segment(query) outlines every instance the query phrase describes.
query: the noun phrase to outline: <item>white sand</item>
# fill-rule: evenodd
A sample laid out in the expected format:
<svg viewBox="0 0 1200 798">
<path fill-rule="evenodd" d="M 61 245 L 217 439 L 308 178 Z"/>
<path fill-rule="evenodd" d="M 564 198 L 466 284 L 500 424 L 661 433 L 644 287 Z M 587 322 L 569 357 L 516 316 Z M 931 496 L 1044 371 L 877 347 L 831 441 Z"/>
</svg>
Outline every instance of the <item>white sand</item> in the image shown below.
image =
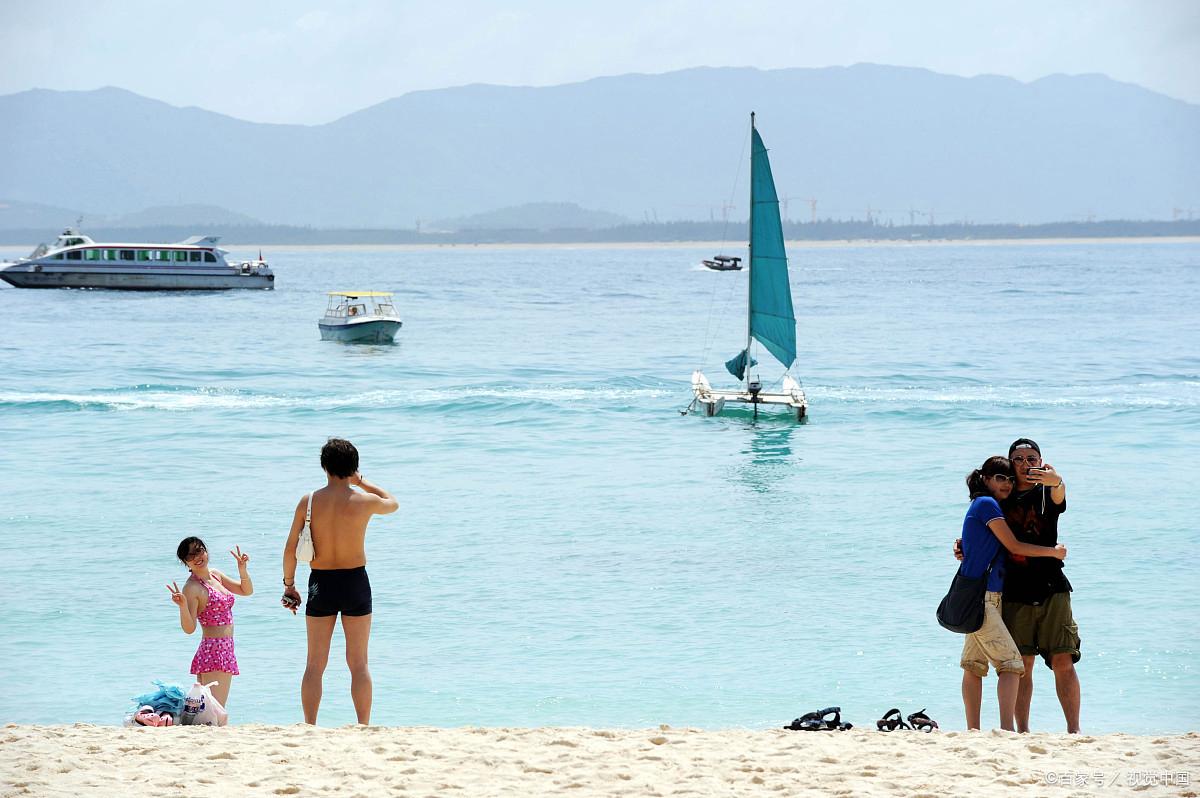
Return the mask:
<svg viewBox="0 0 1200 798">
<path fill-rule="evenodd" d="M 225 796 L 332 795 L 347 796 L 730 795 L 963 796 L 1120 794 L 1190 796 L 1200 795 L 1200 733 L 1158 736 L 967 733 L 808 732 L 671 729 L 606 731 L 581 728 L 341 728 L 247 725 L 224 728 L 127 729 L 79 724 L 72 726 L 8 726 L 0 731 L 0 796 Z"/>
</svg>

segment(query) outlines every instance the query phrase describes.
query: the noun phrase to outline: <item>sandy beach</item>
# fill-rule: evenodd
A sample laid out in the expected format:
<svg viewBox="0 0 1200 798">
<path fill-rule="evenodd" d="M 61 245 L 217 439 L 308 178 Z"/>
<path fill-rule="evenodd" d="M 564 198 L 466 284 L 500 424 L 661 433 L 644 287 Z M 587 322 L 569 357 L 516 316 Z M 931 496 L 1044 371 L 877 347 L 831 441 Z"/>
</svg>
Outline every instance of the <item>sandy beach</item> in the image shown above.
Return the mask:
<svg viewBox="0 0 1200 798">
<path fill-rule="evenodd" d="M 990 732 L 885 733 L 862 729 L 839 733 L 663 728 L 613 731 L 582 728 L 316 728 L 301 726 L 178 727 L 166 729 L 116 728 L 79 724 L 71 726 L 6 726 L 0 738 L 0 790 L 4 796 L 172 796 L 203 793 L 237 796 L 316 795 L 363 796 L 396 795 L 560 795 L 583 796 L 758 795 L 949 796 L 1132 794 L 1186 796 L 1200 795 L 1200 733 L 1158 736 L 1029 734 Z"/>
</svg>

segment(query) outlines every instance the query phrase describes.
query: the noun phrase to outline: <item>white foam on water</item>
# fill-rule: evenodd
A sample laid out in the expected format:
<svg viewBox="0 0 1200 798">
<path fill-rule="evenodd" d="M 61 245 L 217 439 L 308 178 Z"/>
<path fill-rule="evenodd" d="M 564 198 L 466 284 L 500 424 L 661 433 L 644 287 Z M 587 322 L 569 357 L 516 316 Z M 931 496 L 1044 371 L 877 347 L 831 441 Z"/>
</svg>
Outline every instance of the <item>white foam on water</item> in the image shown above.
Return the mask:
<svg viewBox="0 0 1200 798">
<path fill-rule="evenodd" d="M 0 392 L 0 406 L 31 407 L 61 404 L 70 405 L 77 409 L 186 411 L 201 410 L 292 409 L 326 410 L 339 408 L 445 404 L 451 402 L 547 403 L 556 404 L 616 403 L 678 396 L 680 391 L 643 388 L 462 388 L 407 390 L 380 390 L 336 396 L 313 397 L 261 394 L 236 391 L 206 389 L 171 391 L 128 391 L 92 393 L 32 392 Z"/>
</svg>

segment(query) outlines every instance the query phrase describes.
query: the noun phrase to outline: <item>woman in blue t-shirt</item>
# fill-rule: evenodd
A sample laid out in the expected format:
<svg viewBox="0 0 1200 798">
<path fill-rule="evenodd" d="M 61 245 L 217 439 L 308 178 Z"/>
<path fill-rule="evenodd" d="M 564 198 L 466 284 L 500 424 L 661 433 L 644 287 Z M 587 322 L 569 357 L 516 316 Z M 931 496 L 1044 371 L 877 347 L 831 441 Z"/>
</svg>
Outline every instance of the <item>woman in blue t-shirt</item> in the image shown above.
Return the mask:
<svg viewBox="0 0 1200 798">
<path fill-rule="evenodd" d="M 962 692 L 968 729 L 979 729 L 982 698 L 982 681 L 991 662 L 998 675 L 997 693 L 1001 729 L 1013 731 L 1018 684 L 1024 669 L 1021 655 L 1001 617 L 1001 599 L 1007 551 L 1028 557 L 1052 557 L 1065 560 L 1066 547 L 1060 544 L 1053 548 L 1023 543 L 1016 539 L 1006 522 L 999 502 L 1007 499 L 1014 487 L 1015 476 L 1011 460 L 994 455 L 969 474 L 966 481 L 972 501 L 963 523 L 961 573 L 968 578 L 988 576 L 984 604 L 985 614 L 982 628 L 966 637 L 960 663 L 963 669 Z"/>
</svg>

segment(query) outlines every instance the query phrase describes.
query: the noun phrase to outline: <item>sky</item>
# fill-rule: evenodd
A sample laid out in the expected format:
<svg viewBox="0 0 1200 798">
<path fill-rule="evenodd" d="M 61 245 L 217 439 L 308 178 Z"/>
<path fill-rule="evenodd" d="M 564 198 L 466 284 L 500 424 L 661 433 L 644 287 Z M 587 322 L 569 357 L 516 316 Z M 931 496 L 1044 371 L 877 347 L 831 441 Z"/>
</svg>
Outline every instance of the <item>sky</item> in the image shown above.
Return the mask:
<svg viewBox="0 0 1200 798">
<path fill-rule="evenodd" d="M 852 65 L 861 62 L 917 67 L 954 75 L 999 74 L 1027 82 L 1052 74 L 1099 73 L 1200 105 L 1200 0 L 625 0 L 453 0 L 412 2 L 408 0 L 207 0 L 203 3 L 178 0 L 0 0 L 0 95 L 32 89 L 87 90 L 112 85 L 178 106 L 194 106 L 257 122 L 320 124 L 408 92 L 475 83 L 545 86 L 629 73 L 659 73 L 700 66 L 748 66 L 766 69 Z"/>
</svg>

